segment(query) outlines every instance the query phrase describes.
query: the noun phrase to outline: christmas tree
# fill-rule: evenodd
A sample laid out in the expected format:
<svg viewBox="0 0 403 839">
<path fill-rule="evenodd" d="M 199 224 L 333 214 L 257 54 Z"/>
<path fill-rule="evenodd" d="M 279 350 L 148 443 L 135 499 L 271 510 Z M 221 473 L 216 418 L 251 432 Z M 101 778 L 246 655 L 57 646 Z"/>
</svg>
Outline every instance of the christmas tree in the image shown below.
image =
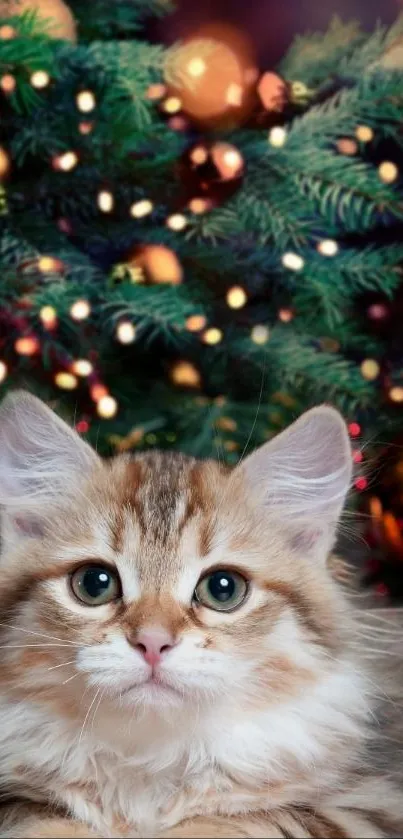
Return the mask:
<svg viewBox="0 0 403 839">
<path fill-rule="evenodd" d="M 92 0 L 90 16 L 86 0 L 1 0 L 0 5 L 0 174 L 1 178 L 0 297 L 0 389 L 23 386 L 47 400 L 105 453 L 158 446 L 235 462 L 247 448 L 268 439 L 309 406 L 327 400 L 341 409 L 356 440 L 357 489 L 366 489 L 361 440 L 392 439 L 402 422 L 403 400 L 402 301 L 403 228 L 402 129 L 403 114 L 402 19 L 369 35 L 336 19 L 326 33 L 298 37 L 279 67 L 256 68 L 242 37 L 211 29 L 169 49 L 146 41 L 150 17 L 170 12 L 165 0 Z"/>
</svg>

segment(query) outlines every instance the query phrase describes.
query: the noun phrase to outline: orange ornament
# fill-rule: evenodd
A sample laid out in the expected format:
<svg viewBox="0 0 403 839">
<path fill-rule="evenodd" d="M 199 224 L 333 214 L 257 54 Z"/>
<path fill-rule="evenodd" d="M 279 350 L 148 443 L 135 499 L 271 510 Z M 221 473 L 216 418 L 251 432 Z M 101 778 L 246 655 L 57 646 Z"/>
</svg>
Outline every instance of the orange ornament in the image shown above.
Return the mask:
<svg viewBox="0 0 403 839">
<path fill-rule="evenodd" d="M 71 11 L 67 5 L 61 0 L 0 0 L 0 16 L 5 18 L 22 14 L 28 11 L 37 13 L 40 19 L 45 21 L 48 26 L 46 31 L 49 37 L 76 42 L 77 38 L 77 29 L 75 20 Z"/>
</svg>

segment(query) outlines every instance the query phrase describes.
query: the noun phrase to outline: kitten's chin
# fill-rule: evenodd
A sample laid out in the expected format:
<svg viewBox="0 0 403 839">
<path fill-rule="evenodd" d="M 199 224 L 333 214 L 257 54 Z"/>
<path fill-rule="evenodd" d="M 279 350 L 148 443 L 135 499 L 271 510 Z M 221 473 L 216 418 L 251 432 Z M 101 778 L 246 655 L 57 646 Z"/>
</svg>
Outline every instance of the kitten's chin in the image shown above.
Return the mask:
<svg viewBox="0 0 403 839">
<path fill-rule="evenodd" d="M 150 679 L 139 684 L 132 685 L 124 690 L 120 695 L 121 704 L 130 705 L 156 706 L 158 707 L 177 706 L 183 704 L 185 694 L 164 682 Z"/>
</svg>

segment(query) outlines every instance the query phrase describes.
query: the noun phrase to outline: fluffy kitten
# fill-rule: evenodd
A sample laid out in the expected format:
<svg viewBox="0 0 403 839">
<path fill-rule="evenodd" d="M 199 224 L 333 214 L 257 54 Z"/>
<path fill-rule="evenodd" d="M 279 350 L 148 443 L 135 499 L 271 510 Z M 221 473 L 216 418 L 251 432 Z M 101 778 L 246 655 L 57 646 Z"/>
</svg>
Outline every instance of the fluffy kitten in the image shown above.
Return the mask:
<svg viewBox="0 0 403 839">
<path fill-rule="evenodd" d="M 379 701 L 390 690 L 383 681 L 380 691 L 358 654 L 357 635 L 350 609 L 325 566 L 351 476 L 351 452 L 344 422 L 332 408 L 315 408 L 231 471 L 213 462 L 201 462 L 176 454 L 154 453 L 103 461 L 47 407 L 26 393 L 6 397 L 0 413 L 0 500 L 3 506 L 0 592 L 2 661 L 0 667 L 0 835 L 6 837 L 360 837 L 400 836 L 403 829 L 403 796 L 393 784 L 395 744 L 388 757 L 386 723 L 395 705 Z"/>
</svg>

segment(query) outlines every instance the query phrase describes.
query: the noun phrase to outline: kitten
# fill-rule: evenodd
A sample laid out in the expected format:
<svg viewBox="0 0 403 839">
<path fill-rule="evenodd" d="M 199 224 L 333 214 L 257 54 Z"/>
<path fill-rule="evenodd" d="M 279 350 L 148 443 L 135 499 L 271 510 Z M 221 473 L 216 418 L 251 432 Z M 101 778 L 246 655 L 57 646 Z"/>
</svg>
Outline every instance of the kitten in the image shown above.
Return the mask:
<svg viewBox="0 0 403 839">
<path fill-rule="evenodd" d="M 334 409 L 315 408 L 231 471 L 213 462 L 200 462 L 178 454 L 150 453 L 102 462 L 92 449 L 35 397 L 19 392 L 5 398 L 0 413 L 0 500 L 3 507 L 0 594 L 2 660 L 0 667 L 0 833 L 3 839 L 18 837 L 372 837 L 400 836 L 403 829 L 403 802 L 397 742 L 388 741 L 386 727 L 400 698 L 382 704 L 383 693 L 393 696 L 385 680 L 394 668 L 386 667 L 379 690 L 359 651 L 359 634 L 351 609 L 327 570 L 326 561 L 351 478 L 351 451 L 344 423 Z M 402 736 L 399 709 L 392 739 Z M 378 634 L 390 644 L 390 636 L 381 625 Z"/>
</svg>

